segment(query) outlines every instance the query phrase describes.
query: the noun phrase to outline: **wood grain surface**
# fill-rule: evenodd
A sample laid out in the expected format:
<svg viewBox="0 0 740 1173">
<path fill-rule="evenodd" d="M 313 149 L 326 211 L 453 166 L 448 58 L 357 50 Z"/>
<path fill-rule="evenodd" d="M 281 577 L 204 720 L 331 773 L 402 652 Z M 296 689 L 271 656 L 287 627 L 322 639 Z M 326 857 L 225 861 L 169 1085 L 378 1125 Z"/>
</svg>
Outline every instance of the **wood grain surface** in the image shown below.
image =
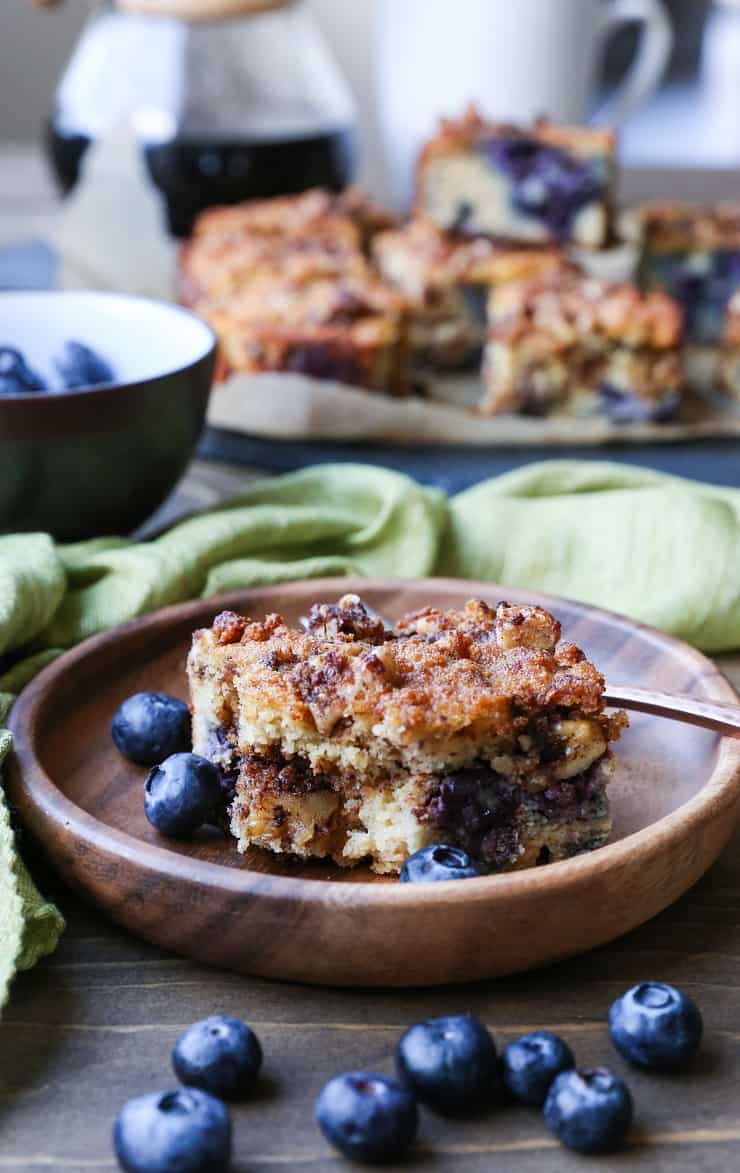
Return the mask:
<svg viewBox="0 0 740 1173">
<path fill-rule="evenodd" d="M 420 1135 L 421 1157 L 400 1168 L 463 1173 L 569 1173 L 579 1169 L 657 1173 L 728 1173 L 740 1167 L 740 848 L 739 830 L 709 873 L 686 896 L 642 928 L 587 956 L 521 977 L 428 991 L 330 990 L 246 978 L 197 965 L 140 942 L 79 899 L 24 844 L 43 892 L 61 904 L 69 926 L 56 955 L 17 978 L 0 1030 L 0 1173 L 83 1173 L 116 1169 L 108 1138 L 115 1113 L 127 1097 L 173 1084 L 168 1055 L 182 1025 L 219 1010 L 241 1015 L 258 1030 L 267 1054 L 260 1096 L 235 1109 L 235 1173 L 269 1173 L 272 1169 L 335 1173 L 344 1166 L 319 1135 L 312 1120 L 314 1098 L 328 1077 L 357 1065 L 392 1071 L 392 1049 L 404 1026 L 425 1016 L 469 1010 L 483 1017 L 501 1044 L 528 1027 L 552 1027 L 567 1037 L 581 1063 L 607 1062 L 628 1080 L 636 1099 L 636 1123 L 628 1153 L 592 1161 L 577 1158 L 552 1143 L 535 1111 L 508 1107 L 477 1120 L 454 1125 L 424 1113 Z M 628 985 L 648 977 L 675 982 L 697 998 L 705 1017 L 706 1041 L 692 1068 L 683 1075 L 651 1077 L 629 1071 L 610 1046 L 604 1019 L 609 1004 Z M 160 520 L 235 491 L 242 473 L 197 463 Z M 740 656 L 725 656 L 717 664 L 740 688 Z"/>
</svg>

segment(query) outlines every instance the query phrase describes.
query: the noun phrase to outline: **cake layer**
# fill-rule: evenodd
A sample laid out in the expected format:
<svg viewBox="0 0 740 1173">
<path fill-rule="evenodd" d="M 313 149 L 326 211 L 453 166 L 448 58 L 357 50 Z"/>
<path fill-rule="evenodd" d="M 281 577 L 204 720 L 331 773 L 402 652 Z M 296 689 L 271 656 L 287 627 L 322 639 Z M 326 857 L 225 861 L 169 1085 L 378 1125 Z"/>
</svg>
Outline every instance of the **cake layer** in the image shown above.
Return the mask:
<svg viewBox="0 0 740 1173">
<path fill-rule="evenodd" d="M 608 834 L 608 811 L 604 791 L 612 769 L 609 747 L 626 720 L 604 714 L 602 677 L 577 648 L 561 641 L 558 622 L 542 609 L 472 601 L 460 612 L 428 609 L 407 617 L 390 631 L 352 595 L 337 604 L 314 606 L 303 630 L 290 629 L 276 614 L 259 623 L 225 612 L 211 628 L 195 633 L 188 665 L 194 720 L 194 748 L 220 765 L 232 830 L 242 850 L 251 844 L 304 856 L 329 856 L 345 866 L 367 858 L 377 871 L 397 871 L 409 853 L 441 838 L 473 847 L 485 866 L 495 869 L 564 856 Z"/>
<path fill-rule="evenodd" d="M 422 148 L 417 169 L 416 209 L 427 214 L 441 229 L 476 236 L 482 235 L 526 243 L 571 242 L 590 248 L 604 247 L 610 237 L 614 158 L 614 135 L 608 130 L 557 125 L 541 118 L 525 128 L 486 120 L 472 107 L 460 121 L 442 120 L 439 133 Z"/>
<path fill-rule="evenodd" d="M 613 757 L 607 752 L 594 767 L 538 790 L 528 789 L 482 764 L 450 774 L 397 776 L 384 785 L 364 783 L 360 779 L 317 774 L 303 758 L 284 759 L 279 756 L 250 755 L 243 759 L 230 812 L 230 828 L 242 851 L 253 845 L 303 858 L 328 857 L 344 867 L 369 859 L 377 872 L 398 872 L 410 854 L 436 841 L 463 847 L 488 871 L 504 871 L 563 859 L 604 844 L 611 828 L 606 787 L 613 773 Z"/>
</svg>

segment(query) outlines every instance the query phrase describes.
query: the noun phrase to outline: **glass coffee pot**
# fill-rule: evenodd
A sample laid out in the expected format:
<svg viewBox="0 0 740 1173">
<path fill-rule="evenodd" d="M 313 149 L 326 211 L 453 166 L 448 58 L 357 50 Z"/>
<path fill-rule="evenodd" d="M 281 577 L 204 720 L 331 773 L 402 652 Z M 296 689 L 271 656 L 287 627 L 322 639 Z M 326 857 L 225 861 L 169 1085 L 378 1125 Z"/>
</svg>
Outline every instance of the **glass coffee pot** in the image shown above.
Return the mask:
<svg viewBox="0 0 740 1173">
<path fill-rule="evenodd" d="M 314 18 L 303 0 L 104 0 L 89 20 L 57 89 L 47 137 L 50 156 L 61 187 L 67 192 L 76 184 L 85 151 L 123 119 L 128 120 L 144 154 L 150 175 L 165 199 L 172 234 L 188 235 L 195 215 L 205 207 L 303 190 L 316 185 L 339 191 L 352 178 L 356 113 L 350 90 Z"/>
</svg>

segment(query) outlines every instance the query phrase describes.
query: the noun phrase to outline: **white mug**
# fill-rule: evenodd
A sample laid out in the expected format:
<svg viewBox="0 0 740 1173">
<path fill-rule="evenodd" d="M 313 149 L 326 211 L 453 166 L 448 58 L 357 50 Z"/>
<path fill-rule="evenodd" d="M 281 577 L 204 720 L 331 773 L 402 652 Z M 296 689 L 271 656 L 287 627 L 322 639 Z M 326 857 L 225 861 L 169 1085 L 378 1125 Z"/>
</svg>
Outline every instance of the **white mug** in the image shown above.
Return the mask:
<svg viewBox="0 0 740 1173">
<path fill-rule="evenodd" d="M 394 197 L 400 202 L 408 198 L 413 164 L 420 142 L 432 132 L 440 115 L 457 116 L 473 101 L 487 117 L 523 121 L 544 114 L 562 121 L 580 123 L 589 120 L 597 71 L 608 35 L 619 25 L 637 19 L 643 26 L 638 50 L 628 73 L 597 118 L 616 125 L 654 91 L 665 69 L 672 48 L 672 26 L 661 0 L 406 0 L 377 0 L 375 33 L 376 93 L 380 137 Z"/>
</svg>

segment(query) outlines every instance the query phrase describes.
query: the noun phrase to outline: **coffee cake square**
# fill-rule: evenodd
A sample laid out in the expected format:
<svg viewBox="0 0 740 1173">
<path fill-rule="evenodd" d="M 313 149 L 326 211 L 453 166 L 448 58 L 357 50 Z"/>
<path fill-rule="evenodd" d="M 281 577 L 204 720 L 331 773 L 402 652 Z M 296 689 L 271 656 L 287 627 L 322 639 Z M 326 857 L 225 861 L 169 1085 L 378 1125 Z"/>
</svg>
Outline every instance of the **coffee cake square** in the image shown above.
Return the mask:
<svg viewBox="0 0 740 1173">
<path fill-rule="evenodd" d="M 390 629 L 353 594 L 335 604 L 315 604 L 302 628 L 292 628 L 276 613 L 258 621 L 226 611 L 216 618 L 212 627 L 195 632 L 188 662 L 195 751 L 213 760 L 222 771 L 226 815 L 240 851 L 255 846 L 303 858 L 330 858 L 343 867 L 366 861 L 377 873 L 398 873 L 408 855 L 433 842 L 462 846 L 488 871 L 502 871 L 563 859 L 605 843 L 611 827 L 606 789 L 615 768 L 610 746 L 627 722 L 623 714 L 605 714 L 603 677 L 575 645 L 561 640 L 559 622 L 542 608 L 470 600 L 462 610 L 425 609 L 406 616 Z"/>
</svg>

